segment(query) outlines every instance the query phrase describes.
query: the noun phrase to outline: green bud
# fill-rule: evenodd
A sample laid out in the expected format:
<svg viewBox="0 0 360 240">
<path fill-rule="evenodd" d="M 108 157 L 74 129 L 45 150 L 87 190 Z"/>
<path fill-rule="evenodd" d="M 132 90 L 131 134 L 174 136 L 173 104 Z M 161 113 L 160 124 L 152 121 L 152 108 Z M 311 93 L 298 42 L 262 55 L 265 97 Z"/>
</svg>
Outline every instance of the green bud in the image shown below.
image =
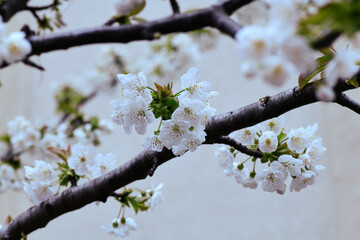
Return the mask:
<svg viewBox="0 0 360 240">
<path fill-rule="evenodd" d="M 254 178 L 256 174 L 257 173 L 253 171 L 251 172 L 250 172 L 249 176 L 252 178 Z"/>
<path fill-rule="evenodd" d="M 238 164 L 237 168 L 240 170 L 242 170 L 244 167 L 244 165 L 242 164 Z"/>
</svg>

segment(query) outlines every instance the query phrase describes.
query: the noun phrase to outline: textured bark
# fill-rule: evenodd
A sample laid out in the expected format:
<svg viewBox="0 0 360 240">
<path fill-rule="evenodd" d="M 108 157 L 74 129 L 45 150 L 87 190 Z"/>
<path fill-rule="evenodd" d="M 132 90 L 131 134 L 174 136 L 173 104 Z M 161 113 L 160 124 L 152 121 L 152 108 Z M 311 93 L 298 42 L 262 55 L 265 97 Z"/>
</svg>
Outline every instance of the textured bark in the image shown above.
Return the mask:
<svg viewBox="0 0 360 240">
<path fill-rule="evenodd" d="M 6 22 L 10 20 L 16 13 L 20 11 L 25 10 L 29 1 L 30 0 L 3 0 L 3 4 L 0 7 L 0 14 L 2 18 L 3 21 Z"/>
</svg>

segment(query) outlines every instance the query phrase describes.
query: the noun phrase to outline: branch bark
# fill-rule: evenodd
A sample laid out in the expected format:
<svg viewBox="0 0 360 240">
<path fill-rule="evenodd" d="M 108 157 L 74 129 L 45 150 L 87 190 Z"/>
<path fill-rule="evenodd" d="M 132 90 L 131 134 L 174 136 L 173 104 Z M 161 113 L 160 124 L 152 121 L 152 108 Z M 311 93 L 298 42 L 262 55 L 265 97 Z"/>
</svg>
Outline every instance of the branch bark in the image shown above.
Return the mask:
<svg viewBox="0 0 360 240">
<path fill-rule="evenodd" d="M 360 114 L 360 103 L 357 102 L 346 95 L 347 94 L 341 93 L 343 94 L 338 95 L 335 101 L 335 102 L 344 107 L 346 107 L 355 112 L 359 114 Z"/>
<path fill-rule="evenodd" d="M 25 10 L 27 7 L 27 2 L 28 4 L 29 0 L 3 0 L 3 4 L 0 7 L 0 16 L 1 16 L 3 21 L 6 22 L 10 20 L 17 12 Z"/>
<path fill-rule="evenodd" d="M 110 195 L 116 190 L 134 181 L 146 178 L 148 175 L 153 174 L 154 166 L 158 166 L 175 157 L 171 151 L 165 148 L 160 152 L 154 152 L 147 149 L 132 159 L 113 171 L 101 177 L 77 187 L 73 187 L 66 190 L 59 195 L 42 202 L 39 206 L 34 206 L 18 216 L 0 230 L 0 238 L 3 240 L 10 240 L 20 239 L 22 233 L 28 234 L 38 229 L 46 226 L 48 222 L 66 213 L 80 208 L 95 201 L 100 201 L 105 202 Z M 204 144 L 212 144 L 218 142 L 220 136 L 226 135 L 233 131 L 250 126 L 263 121 L 280 115 L 293 109 L 309 104 L 317 102 L 315 94 L 315 88 L 311 84 L 300 92 L 298 87 L 293 88 L 270 97 L 265 105 L 257 102 L 230 112 L 215 116 L 207 122 L 206 127 L 207 138 Z M 334 89 L 339 93 L 354 88 L 354 87 L 341 82 Z"/>
</svg>

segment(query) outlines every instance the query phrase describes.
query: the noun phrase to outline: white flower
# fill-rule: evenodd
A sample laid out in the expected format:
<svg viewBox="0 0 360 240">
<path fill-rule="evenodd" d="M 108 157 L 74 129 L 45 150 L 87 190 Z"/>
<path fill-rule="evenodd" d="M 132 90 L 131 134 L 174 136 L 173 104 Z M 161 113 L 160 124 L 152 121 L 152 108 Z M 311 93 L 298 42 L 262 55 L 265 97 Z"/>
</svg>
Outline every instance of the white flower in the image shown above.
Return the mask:
<svg viewBox="0 0 360 240">
<path fill-rule="evenodd" d="M 256 135 L 256 129 L 253 127 L 248 127 L 250 128 L 245 128 L 234 132 L 231 134 L 235 140 L 241 143 L 241 144 L 250 145 L 254 143 L 254 139 Z"/>
<path fill-rule="evenodd" d="M 272 131 L 267 131 L 263 133 L 259 139 L 259 144 L 258 144 L 260 151 L 264 152 L 265 153 L 269 153 L 273 152 L 277 149 L 278 143 L 277 135 Z"/>
<path fill-rule="evenodd" d="M 16 179 L 16 177 L 15 173 L 14 168 L 6 164 L 1 164 L 0 167 L 0 179 L 2 179 L 8 182 L 12 181 Z"/>
<path fill-rule="evenodd" d="M 191 126 L 189 122 L 185 121 L 166 120 L 162 122 L 162 126 L 161 126 L 159 138 L 162 142 L 164 146 L 171 150 L 172 146 L 176 146 L 180 144 L 182 140 L 182 139 L 190 137 L 190 133 L 189 129 Z"/>
<path fill-rule="evenodd" d="M 278 162 L 282 164 L 287 171 L 288 171 L 291 176 L 295 176 L 296 177 L 300 175 L 301 173 L 301 169 L 303 162 L 302 160 L 293 158 L 291 155 L 281 155 L 278 160 Z"/>
<path fill-rule="evenodd" d="M 116 168 L 117 166 L 116 164 L 117 160 L 114 154 L 110 153 L 108 153 L 104 156 L 103 154 L 99 153 L 95 156 L 95 160 L 94 164 L 89 166 L 89 170 L 92 172 L 92 176 L 95 178 L 99 177 L 104 174 L 109 172 Z"/>
<path fill-rule="evenodd" d="M 315 183 L 316 178 L 316 174 L 312 171 L 305 171 L 299 176 L 293 179 L 291 184 L 290 187 L 290 191 L 294 191 L 298 192 L 306 187 Z"/>
<path fill-rule="evenodd" d="M 145 5 L 145 0 L 117 0 L 115 4 L 115 8 L 119 16 L 125 16 L 133 14 L 142 9 Z"/>
<path fill-rule="evenodd" d="M 250 25 L 252 26 L 247 26 L 239 30 L 236 34 L 237 45 L 240 55 L 241 59 L 257 59 L 261 58 L 265 56 L 269 53 L 272 47 L 270 45 L 273 39 L 274 41 L 274 36 L 268 34 L 270 33 L 265 27 L 256 25 Z"/>
<path fill-rule="evenodd" d="M 130 134 L 132 129 L 131 126 L 126 125 L 124 119 L 124 112 L 125 108 L 121 102 L 120 101 L 112 100 L 110 103 L 110 104 L 113 108 L 114 109 L 111 115 L 112 121 L 117 124 L 119 125 L 123 125 L 125 132 L 125 133 L 129 135 Z"/>
<path fill-rule="evenodd" d="M 285 188 L 286 186 L 284 182 L 285 181 L 285 177 L 282 171 L 275 170 L 271 168 L 270 169 L 266 169 L 256 177 L 261 181 L 262 181 L 262 188 L 264 191 L 271 192 L 278 191 L 276 192 L 281 193 L 285 192 Z"/>
<path fill-rule="evenodd" d="M 162 189 L 164 184 L 162 183 L 161 183 L 155 187 L 154 186 L 152 183 L 152 189 L 146 191 L 150 194 L 151 198 L 148 200 L 147 204 L 149 207 L 149 208 L 153 210 L 155 206 L 159 205 L 163 200 L 164 198 L 162 194 Z"/>
<path fill-rule="evenodd" d="M 280 86 L 289 78 L 290 78 L 295 70 L 294 65 L 290 63 L 287 59 L 277 56 L 272 56 L 264 59 L 264 80 L 269 83 L 275 86 Z"/>
<path fill-rule="evenodd" d="M 139 96 L 143 98 L 147 105 L 148 104 L 152 101 L 152 99 L 151 94 L 149 89 L 147 87 L 148 85 L 145 74 L 141 72 L 137 74 L 138 75 L 132 73 L 124 74 L 118 74 L 117 76 L 121 84 L 120 83 L 122 91 L 122 92 L 125 98 L 135 99 L 135 98 Z"/>
<path fill-rule="evenodd" d="M 279 135 L 283 127 L 284 121 L 284 115 L 268 120 L 260 124 L 260 128 L 264 131 L 272 131 L 277 135 Z"/>
<path fill-rule="evenodd" d="M 30 199 L 33 204 L 38 205 L 43 201 L 47 200 L 49 198 L 54 195 L 55 192 L 52 189 L 48 184 L 43 183 L 36 181 L 31 181 L 30 183 L 24 182 L 23 181 L 24 186 L 23 188 L 24 190 L 28 195 Z"/>
<path fill-rule="evenodd" d="M 344 47 L 337 52 L 334 57 L 328 64 L 325 70 L 326 81 L 328 85 L 332 87 L 336 85 L 338 79 L 341 78 L 345 80 L 346 79 L 352 77 L 355 73 L 359 71 L 359 67 L 355 64 L 360 61 L 360 54 L 357 53 L 349 49 L 347 48 L 349 47 Z"/>
<path fill-rule="evenodd" d="M 24 59 L 31 51 L 31 45 L 27 39 L 25 39 L 25 33 L 23 32 L 14 32 L 9 35 L 9 36 L 5 38 L 3 45 L 4 49 L 4 58 L 7 63 L 11 63 Z"/>
<path fill-rule="evenodd" d="M 287 145 L 290 150 L 295 151 L 295 152 L 300 154 L 304 152 L 305 149 L 309 144 L 310 143 L 309 134 L 303 127 L 296 129 L 291 129 L 291 130 L 288 135 Z"/>
<path fill-rule="evenodd" d="M 219 162 L 219 166 L 225 170 L 225 169 L 232 170 L 233 168 L 234 155 L 230 152 L 230 150 L 228 146 L 223 146 L 221 147 L 217 147 L 215 154 Z"/>
<path fill-rule="evenodd" d="M 194 152 L 200 144 L 204 142 L 205 140 L 206 135 L 205 131 L 199 130 L 201 131 L 197 131 L 193 130 L 195 131 L 191 131 L 189 135 L 185 138 L 182 139 L 181 143 L 175 146 L 173 146 L 172 150 L 175 155 L 180 156 L 184 154 L 185 152 L 189 150 L 189 151 Z"/>
<path fill-rule="evenodd" d="M 152 112 L 148 110 L 148 105 L 144 100 L 143 98 L 138 96 L 139 97 L 136 97 L 135 101 L 131 100 L 126 100 L 124 104 L 124 121 L 125 125 L 129 126 L 133 126 L 134 124 L 135 129 L 138 134 L 143 135 L 146 133 L 147 125 L 151 123 L 151 122 L 155 120 L 155 118 Z"/>
<path fill-rule="evenodd" d="M 81 176 L 86 174 L 93 165 L 94 167 L 94 160 L 96 152 L 95 151 L 93 147 L 89 146 L 85 146 L 80 143 L 77 143 L 71 150 L 71 155 L 68 159 L 68 164 L 70 168 L 74 169 L 75 173 Z"/>
<path fill-rule="evenodd" d="M 41 160 L 35 160 L 35 165 L 34 167 L 24 166 L 25 172 L 25 177 L 31 181 L 38 182 L 44 184 L 49 184 L 56 179 L 55 171 L 52 165 Z"/>
<path fill-rule="evenodd" d="M 180 101 L 185 98 L 194 98 L 204 102 L 205 103 L 207 99 L 207 97 L 210 93 L 210 85 L 208 82 L 204 81 L 198 82 L 199 76 L 199 70 L 196 68 L 190 68 L 187 73 L 182 75 L 181 78 L 181 85 L 182 89 L 186 89 L 179 97 Z"/>
<path fill-rule="evenodd" d="M 103 225 L 102 228 L 106 230 L 109 234 L 112 234 L 116 236 L 125 237 L 129 234 L 130 230 L 135 230 L 137 229 L 137 225 L 134 219 L 130 218 L 123 218 L 120 220 L 119 218 L 115 218 L 117 219 L 114 219 L 112 225 Z"/>
<path fill-rule="evenodd" d="M 310 147 L 308 148 L 307 149 L 305 153 L 309 156 L 311 161 L 314 162 L 319 161 L 320 159 L 324 154 L 326 150 L 327 149 L 322 146 L 322 140 L 319 138 L 312 142 L 312 143 Z"/>
<path fill-rule="evenodd" d="M 152 135 L 145 138 L 145 139 L 142 145 L 142 146 L 146 148 L 150 147 L 153 151 L 161 152 L 163 148 L 163 144 L 161 140 L 160 140 L 158 135 Z"/>
<path fill-rule="evenodd" d="M 172 119 L 178 121 L 180 120 L 187 121 L 191 124 L 190 125 L 196 128 L 202 125 L 205 121 L 205 115 L 203 112 L 205 105 L 204 103 L 198 100 L 191 99 L 187 98 L 180 100 L 179 107 L 174 111 L 172 115 Z"/>
</svg>

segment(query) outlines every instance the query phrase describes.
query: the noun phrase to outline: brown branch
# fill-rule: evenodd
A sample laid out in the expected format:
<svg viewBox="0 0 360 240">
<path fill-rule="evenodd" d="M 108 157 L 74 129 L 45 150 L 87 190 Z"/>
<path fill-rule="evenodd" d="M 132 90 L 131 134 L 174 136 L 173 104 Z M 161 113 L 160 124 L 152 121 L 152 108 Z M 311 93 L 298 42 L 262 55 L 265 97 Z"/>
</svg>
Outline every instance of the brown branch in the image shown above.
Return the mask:
<svg viewBox="0 0 360 240">
<path fill-rule="evenodd" d="M 176 14 L 180 13 L 180 9 L 178 4 L 177 1 L 178 0 L 170 0 L 170 3 L 174 14 Z"/>
<path fill-rule="evenodd" d="M 348 108 L 353 111 L 359 114 L 360 114 L 360 103 L 357 102 L 349 97 L 343 93 L 340 93 L 336 98 L 335 102 L 344 107 Z"/>
<path fill-rule="evenodd" d="M 233 147 L 240 152 L 256 158 L 260 158 L 264 155 L 259 151 L 256 151 L 249 148 L 243 145 L 232 138 L 231 138 L 228 136 L 220 136 L 219 138 L 213 141 L 213 143 L 219 143 L 228 145 Z"/>
<path fill-rule="evenodd" d="M 0 16 L 1 16 L 3 21 L 6 22 L 8 21 L 18 12 L 25 10 L 29 1 L 30 0 L 2 0 L 3 2 L 3 3 L 0 7 Z"/>
<path fill-rule="evenodd" d="M 51 51 L 64 50 L 73 47 L 99 43 L 125 43 L 142 40 L 154 40 L 159 35 L 181 32 L 186 32 L 207 27 L 213 27 L 218 29 L 231 37 L 235 37 L 235 33 L 240 27 L 224 13 L 229 13 L 245 5 L 254 0 L 229 0 L 220 4 L 214 5 L 208 8 L 185 14 L 177 14 L 170 17 L 154 21 L 132 25 L 127 25 L 115 27 L 109 26 L 101 26 L 88 29 L 62 33 L 55 33 L 44 36 L 30 36 L 28 39 L 32 46 L 32 52 L 27 56 L 38 55 Z M 5 62 L 1 67 L 8 66 Z"/>
<path fill-rule="evenodd" d="M 20 239 L 22 233 L 29 234 L 35 230 L 46 226 L 48 222 L 66 213 L 80 208 L 95 201 L 100 201 L 105 202 L 110 195 L 116 190 L 134 181 L 146 178 L 153 170 L 154 166 L 158 166 L 175 157 L 171 151 L 165 148 L 160 152 L 154 152 L 147 149 L 142 152 L 131 160 L 109 173 L 101 177 L 77 187 L 72 187 L 66 190 L 59 195 L 51 198 L 43 202 L 38 206 L 34 206 L 18 216 L 0 230 L 0 238 L 3 240 L 10 240 Z M 217 142 L 220 136 L 226 135 L 236 130 L 251 126 L 263 121 L 280 115 L 291 110 L 308 104 L 317 102 L 316 96 L 316 90 L 312 83 L 300 92 L 298 87 L 280 93 L 268 98 L 266 105 L 262 105 L 258 102 L 252 104 L 227 113 L 215 116 L 207 122 L 206 127 L 207 138 L 204 144 L 211 144 Z M 340 82 L 335 89 L 338 93 L 354 88 L 353 86 Z"/>
</svg>

